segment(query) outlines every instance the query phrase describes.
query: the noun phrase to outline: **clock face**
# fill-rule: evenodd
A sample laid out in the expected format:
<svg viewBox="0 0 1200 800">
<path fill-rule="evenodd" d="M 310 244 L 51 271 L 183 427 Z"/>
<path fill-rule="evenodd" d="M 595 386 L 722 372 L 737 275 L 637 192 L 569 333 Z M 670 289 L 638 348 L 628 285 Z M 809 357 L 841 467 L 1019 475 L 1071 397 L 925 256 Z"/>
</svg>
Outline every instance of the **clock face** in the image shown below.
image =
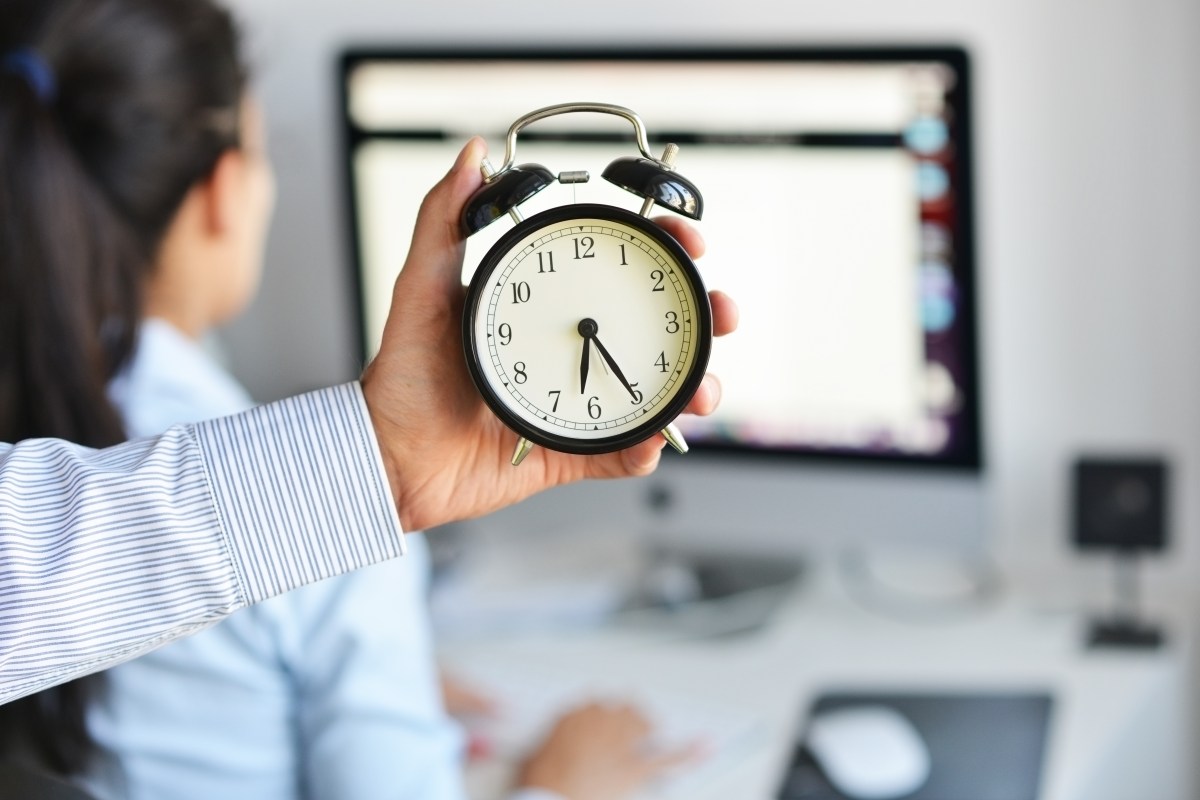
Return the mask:
<svg viewBox="0 0 1200 800">
<path fill-rule="evenodd" d="M 682 247 L 654 223 L 623 209 L 603 205 L 581 204 L 553 209 L 521 222 L 492 248 L 472 279 L 464 320 L 464 341 L 471 374 L 488 404 L 506 424 L 535 443 L 567 452 L 594 453 L 625 448 L 664 428 L 680 413 L 703 379 L 712 339 L 711 310 L 698 272 Z"/>
</svg>

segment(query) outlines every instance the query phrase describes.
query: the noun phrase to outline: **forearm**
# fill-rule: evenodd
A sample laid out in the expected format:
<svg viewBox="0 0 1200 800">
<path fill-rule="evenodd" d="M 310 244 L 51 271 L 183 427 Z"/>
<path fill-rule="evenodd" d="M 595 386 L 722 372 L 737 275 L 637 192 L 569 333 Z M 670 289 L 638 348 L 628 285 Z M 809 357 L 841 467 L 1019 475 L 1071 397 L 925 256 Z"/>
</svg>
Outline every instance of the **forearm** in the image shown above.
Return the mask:
<svg viewBox="0 0 1200 800">
<path fill-rule="evenodd" d="M 359 386 L 350 384 L 271 404 L 235 417 L 172 429 L 162 436 L 96 452 L 49 439 L 0 446 L 0 703 L 112 665 L 218 621 L 241 607 L 305 584 L 401 554 L 403 538 Z"/>
</svg>

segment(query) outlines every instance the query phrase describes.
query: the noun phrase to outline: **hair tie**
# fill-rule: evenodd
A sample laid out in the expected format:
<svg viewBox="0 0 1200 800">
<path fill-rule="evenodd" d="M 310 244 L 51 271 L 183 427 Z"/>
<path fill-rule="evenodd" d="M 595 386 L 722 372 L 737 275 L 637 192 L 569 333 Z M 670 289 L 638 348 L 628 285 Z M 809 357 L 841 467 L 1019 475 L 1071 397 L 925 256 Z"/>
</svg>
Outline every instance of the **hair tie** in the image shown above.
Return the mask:
<svg viewBox="0 0 1200 800">
<path fill-rule="evenodd" d="M 21 76 L 34 92 L 41 103 L 48 105 L 53 103 L 57 94 L 57 82 L 52 69 L 42 56 L 31 48 L 22 48 L 7 53 L 0 60 L 0 70 Z"/>
</svg>

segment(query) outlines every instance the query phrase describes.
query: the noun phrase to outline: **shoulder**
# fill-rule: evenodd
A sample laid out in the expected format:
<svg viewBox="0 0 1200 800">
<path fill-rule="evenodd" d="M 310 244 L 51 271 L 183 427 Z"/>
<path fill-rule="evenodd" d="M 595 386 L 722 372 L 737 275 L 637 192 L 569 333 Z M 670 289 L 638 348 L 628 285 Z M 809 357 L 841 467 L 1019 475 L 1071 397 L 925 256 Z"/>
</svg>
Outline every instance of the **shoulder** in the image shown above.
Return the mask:
<svg viewBox="0 0 1200 800">
<path fill-rule="evenodd" d="M 255 404 L 246 391 L 198 342 L 191 340 L 163 320 L 148 319 L 140 326 L 136 350 L 130 363 L 110 384 L 109 395 L 123 418 L 128 435 L 132 438 L 157 435 L 173 425 L 195 422 L 245 411 Z"/>
</svg>

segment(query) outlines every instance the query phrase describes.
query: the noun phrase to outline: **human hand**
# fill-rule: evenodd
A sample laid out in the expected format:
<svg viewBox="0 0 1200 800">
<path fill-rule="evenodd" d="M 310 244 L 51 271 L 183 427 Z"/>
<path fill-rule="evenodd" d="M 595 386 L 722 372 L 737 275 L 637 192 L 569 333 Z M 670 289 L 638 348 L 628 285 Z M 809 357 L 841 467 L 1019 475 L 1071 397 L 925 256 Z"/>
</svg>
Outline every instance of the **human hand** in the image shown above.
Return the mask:
<svg viewBox="0 0 1200 800">
<path fill-rule="evenodd" d="M 629 795 L 668 769 L 690 760 L 698 751 L 692 747 L 657 753 L 645 749 L 646 739 L 651 730 L 649 722 L 631 705 L 588 704 L 562 716 L 540 747 L 523 765 L 518 776 L 518 788 L 541 788 L 572 800 L 614 800 Z"/>
<path fill-rule="evenodd" d="M 458 719 L 495 716 L 498 710 L 497 701 L 473 685 L 443 670 L 439 670 L 439 679 L 444 707 L 449 715 Z"/>
<path fill-rule="evenodd" d="M 463 725 L 466 742 L 465 755 L 468 761 L 486 758 L 492 751 L 492 745 L 489 738 L 476 729 L 480 721 L 495 718 L 499 712 L 499 705 L 496 700 L 473 685 L 458 678 L 442 669 L 438 672 L 444 708 L 447 713 Z"/>
<path fill-rule="evenodd" d="M 621 452 L 581 457 L 537 447 L 517 469 L 509 463 L 517 438 L 487 407 L 469 377 L 463 354 L 460 324 L 466 292 L 461 279 L 465 244 L 459 221 L 463 206 L 483 182 L 479 167 L 486 145 L 478 136 L 467 143 L 449 173 L 424 197 L 406 262 L 396 282 L 379 354 L 364 371 L 361 382 L 403 528 L 412 531 L 488 513 L 553 486 L 588 478 L 614 478 L 649 474 L 656 468 L 664 441 L 659 435 Z M 737 309 L 731 299 L 719 292 L 710 292 L 715 335 L 725 335 L 737 327 Z M 655 220 L 697 258 L 704 252 L 703 241 L 695 229 L 677 217 Z M 685 411 L 697 414 L 711 414 L 720 399 L 720 385 L 713 376 L 707 376 Z"/>
</svg>

